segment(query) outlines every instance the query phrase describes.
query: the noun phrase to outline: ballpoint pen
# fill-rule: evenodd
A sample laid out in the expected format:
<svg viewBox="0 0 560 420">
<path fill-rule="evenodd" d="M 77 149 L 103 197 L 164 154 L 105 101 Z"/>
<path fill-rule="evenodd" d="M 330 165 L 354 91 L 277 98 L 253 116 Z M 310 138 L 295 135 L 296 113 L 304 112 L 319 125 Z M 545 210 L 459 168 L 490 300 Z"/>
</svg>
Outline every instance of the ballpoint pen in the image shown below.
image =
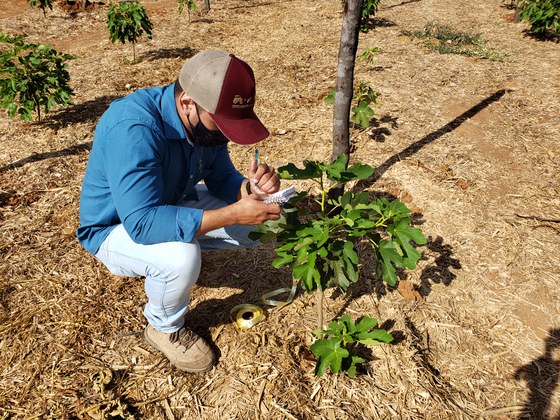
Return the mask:
<svg viewBox="0 0 560 420">
<path fill-rule="evenodd" d="M 259 160 L 259 149 L 257 148 L 255 148 L 255 157 L 256 167 L 258 170 Z M 258 182 L 255 182 L 254 185 L 254 187 L 258 189 Z"/>
</svg>

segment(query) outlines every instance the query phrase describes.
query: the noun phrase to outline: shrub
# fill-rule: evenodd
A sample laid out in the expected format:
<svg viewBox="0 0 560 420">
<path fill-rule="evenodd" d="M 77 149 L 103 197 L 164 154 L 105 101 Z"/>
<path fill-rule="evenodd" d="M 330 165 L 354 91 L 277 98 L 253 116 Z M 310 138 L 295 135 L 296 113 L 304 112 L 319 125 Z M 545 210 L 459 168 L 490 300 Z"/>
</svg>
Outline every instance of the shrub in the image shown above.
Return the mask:
<svg viewBox="0 0 560 420">
<path fill-rule="evenodd" d="M 13 37 L 0 32 L 0 43 L 5 45 L 0 51 L 0 106 L 5 109 L 11 118 L 18 114 L 22 120 L 32 120 L 33 110 L 37 113 L 39 121 L 41 117 L 41 106 L 47 114 L 55 104 L 66 106 L 71 104 L 70 98 L 73 92 L 68 83 L 70 78 L 67 69 L 66 61 L 75 58 L 71 55 L 59 53 L 48 45 L 44 44 L 39 45 L 26 43 L 22 35 Z"/>
<path fill-rule="evenodd" d="M 107 19 L 108 28 L 110 36 L 110 41 L 113 43 L 118 40 L 123 44 L 128 41 L 132 43 L 133 47 L 133 62 L 136 62 L 135 48 L 135 44 L 144 32 L 150 40 L 152 36 L 152 24 L 147 15 L 145 8 L 137 1 L 131 2 L 122 2 L 111 5 L 108 12 Z"/>
<path fill-rule="evenodd" d="M 318 330 L 314 332 L 318 339 L 311 345 L 310 349 L 314 355 L 318 358 L 315 371 L 315 376 L 322 376 L 328 367 L 333 374 L 343 370 L 351 377 L 356 376 L 356 366 L 366 361 L 357 355 L 358 345 L 365 345 L 370 346 L 393 342 L 393 336 L 383 329 L 374 329 L 377 324 L 377 320 L 369 317 L 363 317 L 357 325 L 348 315 L 344 315 L 340 320 L 331 322 L 326 330 Z"/>
<path fill-rule="evenodd" d="M 48 8 L 52 10 L 53 6 L 52 5 L 52 1 L 50 0 L 28 0 L 29 5 L 32 7 L 39 7 L 43 12 L 45 16 L 46 14 L 46 9 Z"/>
<path fill-rule="evenodd" d="M 560 0 L 522 0 L 518 3 L 521 9 L 520 16 L 520 21 L 528 21 L 531 26 L 531 31 L 538 35 L 543 36 L 550 32 L 556 36 L 560 36 Z"/>
<path fill-rule="evenodd" d="M 334 286 L 345 292 L 352 283 L 356 283 L 359 278 L 359 256 L 357 250 L 358 243 L 368 244 L 373 251 L 375 262 L 372 276 L 393 286 L 398 282 L 396 269 L 414 269 L 421 255 L 411 243 L 420 245 L 426 242 L 421 229 L 413 227 L 409 209 L 399 200 L 390 201 L 384 198 L 371 200 L 367 191 L 357 192 L 348 191 L 336 199 L 328 199 L 329 190 L 349 182 L 368 178 L 375 171 L 370 166 L 357 163 L 347 169 L 347 155 L 343 154 L 333 163 L 305 161 L 303 170 L 291 163 L 278 169 L 279 176 L 284 179 L 310 179 L 319 186 L 319 196 L 312 196 L 307 192 L 300 192 L 284 206 L 284 213 L 278 221 L 269 221 L 257 227 L 249 236 L 253 239 L 257 239 L 264 243 L 275 240 L 277 244 L 276 253 L 278 258 L 271 263 L 276 268 L 290 265 L 294 282 L 298 282 L 306 292 L 319 291 L 318 318 L 318 336 L 327 335 L 313 345 L 311 349 L 319 358 L 316 374 L 321 375 L 329 365 L 334 374 L 341 369 L 348 371 L 351 376 L 355 371 L 355 365 L 364 360 L 352 354 L 348 345 L 357 342 L 368 345 L 391 341 L 391 336 L 382 330 L 370 331 L 376 324 L 375 320 L 364 321 L 356 325 L 347 317 L 330 324 L 328 330 L 323 330 L 322 294 L 325 288 Z"/>
</svg>

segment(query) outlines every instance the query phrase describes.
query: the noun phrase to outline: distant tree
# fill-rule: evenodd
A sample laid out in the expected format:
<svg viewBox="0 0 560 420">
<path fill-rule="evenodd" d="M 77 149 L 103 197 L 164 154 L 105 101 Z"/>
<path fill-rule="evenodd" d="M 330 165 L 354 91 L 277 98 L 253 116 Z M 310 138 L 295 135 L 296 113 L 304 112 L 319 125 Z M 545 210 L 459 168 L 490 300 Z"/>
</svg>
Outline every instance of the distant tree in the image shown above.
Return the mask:
<svg viewBox="0 0 560 420">
<path fill-rule="evenodd" d="M 179 14 L 183 14 L 182 13 L 186 6 L 189 21 L 190 23 L 190 14 L 191 10 L 194 11 L 198 8 L 197 7 L 196 2 L 193 0 L 178 0 L 179 8 Z"/>
<path fill-rule="evenodd" d="M 39 45 L 26 43 L 21 35 L 13 37 L 0 32 L 0 106 L 5 109 L 10 117 L 17 115 L 23 120 L 33 120 L 33 111 L 37 112 L 38 120 L 41 120 L 41 107 L 46 114 L 54 106 L 58 104 L 65 106 L 71 104 L 70 98 L 73 93 L 68 84 L 70 78 L 67 69 L 66 61 L 75 57 L 60 53 L 48 45 L 43 44 Z"/>
<path fill-rule="evenodd" d="M 108 12 L 107 19 L 108 28 L 110 36 L 110 41 L 113 43 L 118 40 L 122 43 L 131 42 L 133 46 L 133 62 L 136 62 L 135 44 L 144 32 L 150 40 L 152 36 L 152 24 L 147 15 L 145 8 L 141 5 L 139 1 L 135 0 L 130 2 L 120 2 L 111 5 Z"/>
<path fill-rule="evenodd" d="M 44 15 L 46 16 L 46 9 L 48 8 L 52 10 L 53 6 L 52 5 L 52 1 L 50 0 L 28 0 L 28 3 L 33 7 L 38 7 L 43 10 Z"/>
<path fill-rule="evenodd" d="M 193 11 L 197 9 L 197 6 L 195 0 L 177 0 L 179 5 L 179 13 L 181 14 L 186 6 L 189 18 L 189 22 L 190 20 L 190 11 Z M 210 0 L 204 0 L 205 8 L 205 9 L 207 13 L 210 9 Z"/>
<path fill-rule="evenodd" d="M 367 33 L 369 29 L 369 21 L 372 16 L 374 16 L 377 11 L 379 6 L 380 0 L 364 0 L 360 9 L 360 32 Z"/>
<path fill-rule="evenodd" d="M 540 36 L 546 36 L 547 34 L 551 34 L 557 37 L 560 36 L 560 0 L 519 0 L 518 7 L 520 10 L 519 15 L 520 21 L 527 21 L 530 23 L 532 32 Z"/>
</svg>

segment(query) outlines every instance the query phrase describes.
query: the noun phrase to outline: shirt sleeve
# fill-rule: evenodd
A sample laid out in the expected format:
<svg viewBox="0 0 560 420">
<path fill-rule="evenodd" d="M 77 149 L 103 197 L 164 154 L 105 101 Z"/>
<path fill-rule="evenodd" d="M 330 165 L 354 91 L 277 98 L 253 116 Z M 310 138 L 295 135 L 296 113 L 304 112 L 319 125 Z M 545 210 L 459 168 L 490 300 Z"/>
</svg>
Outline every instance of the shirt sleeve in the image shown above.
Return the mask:
<svg viewBox="0 0 560 420">
<path fill-rule="evenodd" d="M 223 200 L 229 204 L 233 203 L 237 200 L 237 196 L 239 192 L 241 185 L 245 178 L 237 171 L 232 162 L 228 150 L 227 145 L 219 146 L 217 155 L 212 165 L 211 171 L 209 175 L 205 177 L 204 181 L 210 193 L 214 196 Z"/>
<path fill-rule="evenodd" d="M 118 215 L 126 231 L 136 243 L 150 244 L 173 241 L 190 242 L 199 228 L 202 220 L 202 210 L 166 204 L 163 195 L 162 154 L 165 150 L 165 139 L 146 125 L 129 123 L 117 125 L 104 137 L 106 142 L 111 142 L 103 147 L 104 152 L 103 160 L 107 179 Z"/>
</svg>

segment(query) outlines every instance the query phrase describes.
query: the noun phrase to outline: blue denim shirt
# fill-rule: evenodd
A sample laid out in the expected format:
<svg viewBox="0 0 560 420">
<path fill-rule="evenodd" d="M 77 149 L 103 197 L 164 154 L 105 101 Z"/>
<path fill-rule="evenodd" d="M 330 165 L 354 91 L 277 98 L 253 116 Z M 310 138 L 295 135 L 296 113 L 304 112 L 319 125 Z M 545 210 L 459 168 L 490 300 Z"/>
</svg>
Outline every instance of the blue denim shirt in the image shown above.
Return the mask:
<svg viewBox="0 0 560 420">
<path fill-rule="evenodd" d="M 80 225 L 77 231 L 77 237 L 86 250 L 95 255 L 104 240 L 115 226 L 121 223 L 134 241 L 141 244 L 150 244 L 173 241 L 190 242 L 200 226 L 203 210 L 177 206 L 178 201 L 196 194 L 193 187 L 203 179 L 211 194 L 229 203 L 235 202 L 244 177 L 233 166 L 226 145 L 211 147 L 194 146 L 186 136 L 185 130 L 176 110 L 173 85 L 166 86 L 140 90 L 114 102 L 103 115 L 97 125 L 92 148 L 85 174 L 80 199 Z"/>
</svg>

